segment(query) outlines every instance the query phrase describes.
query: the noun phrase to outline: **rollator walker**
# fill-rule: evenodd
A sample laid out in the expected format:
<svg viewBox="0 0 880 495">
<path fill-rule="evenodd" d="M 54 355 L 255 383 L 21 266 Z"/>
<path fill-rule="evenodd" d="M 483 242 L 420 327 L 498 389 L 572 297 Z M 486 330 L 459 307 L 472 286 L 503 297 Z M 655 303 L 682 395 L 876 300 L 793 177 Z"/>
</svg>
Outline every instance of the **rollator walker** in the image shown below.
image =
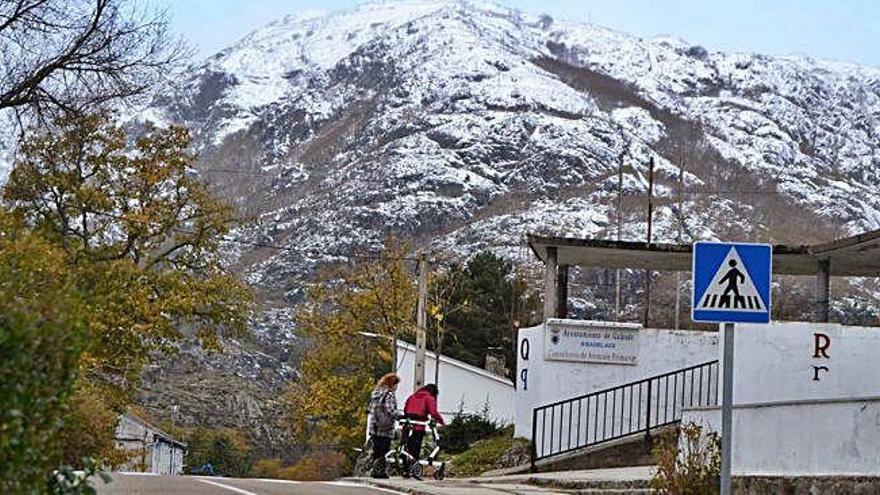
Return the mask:
<svg viewBox="0 0 880 495">
<path fill-rule="evenodd" d="M 386 469 L 390 476 L 393 471 L 401 475 L 408 475 L 415 478 L 422 478 L 426 467 L 431 469 L 433 478 L 437 480 L 443 480 L 447 474 L 446 463 L 437 459 L 440 449 L 440 438 L 438 424 L 433 418 L 426 421 L 415 420 L 403 417 L 397 420 L 395 424 L 392 448 L 386 453 L 385 458 Z M 431 437 L 427 445 L 422 445 L 422 452 L 427 447 L 431 449 L 427 456 L 419 458 L 418 462 L 414 462 L 414 457 L 406 451 L 406 445 L 409 434 L 416 425 L 423 425 L 426 430 L 426 438 Z M 372 457 L 372 438 L 369 438 L 361 449 L 357 449 L 359 454 L 355 464 L 355 476 L 368 476 L 372 469 L 374 461 Z"/>
</svg>

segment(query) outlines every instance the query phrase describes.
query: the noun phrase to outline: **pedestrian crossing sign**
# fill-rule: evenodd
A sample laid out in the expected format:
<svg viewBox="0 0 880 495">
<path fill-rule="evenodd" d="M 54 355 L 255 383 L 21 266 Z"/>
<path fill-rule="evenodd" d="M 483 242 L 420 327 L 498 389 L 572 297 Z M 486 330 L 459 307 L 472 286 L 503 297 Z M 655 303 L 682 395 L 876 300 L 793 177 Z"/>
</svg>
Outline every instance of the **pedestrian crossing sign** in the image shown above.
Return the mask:
<svg viewBox="0 0 880 495">
<path fill-rule="evenodd" d="M 770 319 L 770 290 L 772 259 L 772 246 L 767 244 L 696 242 L 693 248 L 692 288 L 693 286 L 692 321 L 701 322 L 734 323 L 739 322 L 768 323 Z"/>
</svg>

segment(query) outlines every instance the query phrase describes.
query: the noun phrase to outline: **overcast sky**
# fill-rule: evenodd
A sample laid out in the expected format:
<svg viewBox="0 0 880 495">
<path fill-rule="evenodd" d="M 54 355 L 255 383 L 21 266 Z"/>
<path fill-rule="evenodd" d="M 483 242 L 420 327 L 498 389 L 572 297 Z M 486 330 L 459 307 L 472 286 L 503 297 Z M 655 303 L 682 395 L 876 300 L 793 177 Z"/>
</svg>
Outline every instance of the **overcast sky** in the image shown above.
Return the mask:
<svg viewBox="0 0 880 495">
<path fill-rule="evenodd" d="M 500 3 L 531 13 L 546 13 L 556 18 L 594 23 L 640 36 L 673 35 L 708 48 L 726 51 L 747 51 L 768 54 L 806 54 L 821 58 L 861 63 L 880 67 L 880 0 L 731 0 L 724 2 L 707 0 L 501 0 Z M 354 6 L 361 2 L 346 0 L 136 0 L 143 3 L 167 7 L 172 16 L 174 29 L 195 47 L 200 58 L 226 47 L 253 30 L 286 14 L 307 10 L 332 10 Z"/>
</svg>

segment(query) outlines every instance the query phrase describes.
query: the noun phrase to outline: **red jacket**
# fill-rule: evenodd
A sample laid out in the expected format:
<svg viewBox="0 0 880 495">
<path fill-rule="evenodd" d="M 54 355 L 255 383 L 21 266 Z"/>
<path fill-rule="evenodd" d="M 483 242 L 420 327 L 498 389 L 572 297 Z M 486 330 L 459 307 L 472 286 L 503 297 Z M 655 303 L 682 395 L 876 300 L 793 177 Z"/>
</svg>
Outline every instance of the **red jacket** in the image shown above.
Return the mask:
<svg viewBox="0 0 880 495">
<path fill-rule="evenodd" d="M 405 403 L 404 412 L 409 418 L 421 421 L 425 421 L 430 417 L 434 418 L 439 424 L 445 424 L 444 419 L 437 410 L 437 406 L 436 399 L 427 390 L 418 390 L 409 397 Z M 413 429 L 417 431 L 422 431 L 426 428 L 421 425 L 414 425 Z"/>
</svg>

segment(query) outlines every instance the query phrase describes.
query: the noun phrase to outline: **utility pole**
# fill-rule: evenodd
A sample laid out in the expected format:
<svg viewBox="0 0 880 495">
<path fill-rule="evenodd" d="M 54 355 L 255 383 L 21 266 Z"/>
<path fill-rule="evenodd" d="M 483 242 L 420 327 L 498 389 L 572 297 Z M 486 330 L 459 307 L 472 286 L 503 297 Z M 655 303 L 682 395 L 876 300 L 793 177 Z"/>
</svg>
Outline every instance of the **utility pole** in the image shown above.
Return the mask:
<svg viewBox="0 0 880 495">
<path fill-rule="evenodd" d="M 415 363 L 414 372 L 414 390 L 421 388 L 425 383 L 426 344 L 427 302 L 427 289 L 428 267 L 427 260 L 423 252 L 420 256 L 418 262 L 418 293 L 417 314 L 416 343 Z"/>
<path fill-rule="evenodd" d="M 390 340 L 392 348 L 392 354 L 391 373 L 397 373 L 398 369 L 398 365 L 397 336 L 397 331 L 395 330 Z"/>
<path fill-rule="evenodd" d="M 617 210 L 617 228 L 616 239 L 619 243 L 621 241 L 622 227 L 622 202 L 623 174 L 622 170 L 623 166 L 623 161 L 621 156 L 618 168 L 618 187 Z M 620 270 L 618 267 L 615 271 L 615 283 L 616 287 L 615 300 L 615 320 L 620 322 L 621 283 L 620 285 Z"/>
<path fill-rule="evenodd" d="M 683 207 L 682 197 L 683 179 L 683 168 L 684 160 L 681 158 L 679 165 L 679 172 L 677 194 L 678 206 L 677 239 L 677 243 L 681 244 L 682 239 Z M 680 322 L 681 276 L 681 272 L 676 270 L 676 276 L 675 289 L 676 293 L 675 306 L 674 329 L 678 330 L 680 326 Z"/>
<path fill-rule="evenodd" d="M 647 219 L 647 246 L 649 249 L 652 242 L 652 225 L 653 203 L 654 168 L 654 159 L 652 155 L 649 162 L 648 204 Z M 646 277 L 645 296 L 644 327 L 648 328 L 649 324 L 651 300 L 651 270 L 647 269 L 645 273 Z"/>
</svg>

